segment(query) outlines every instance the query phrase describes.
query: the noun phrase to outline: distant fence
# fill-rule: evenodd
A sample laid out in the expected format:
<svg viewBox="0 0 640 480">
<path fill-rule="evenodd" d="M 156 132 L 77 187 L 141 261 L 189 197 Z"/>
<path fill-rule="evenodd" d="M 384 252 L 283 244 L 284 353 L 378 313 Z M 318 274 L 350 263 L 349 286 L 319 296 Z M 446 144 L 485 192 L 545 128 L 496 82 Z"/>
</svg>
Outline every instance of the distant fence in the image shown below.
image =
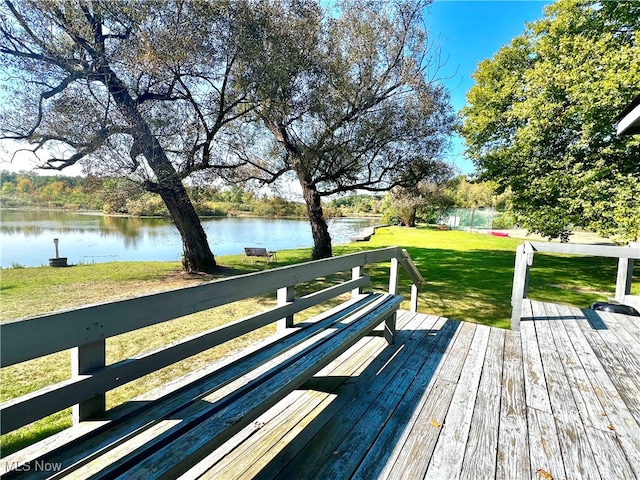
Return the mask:
<svg viewBox="0 0 640 480">
<path fill-rule="evenodd" d="M 494 220 L 503 213 L 491 208 L 482 208 L 458 208 L 447 211 L 439 220 L 439 224 L 447 226 L 450 230 L 489 230 L 493 229 Z"/>
</svg>

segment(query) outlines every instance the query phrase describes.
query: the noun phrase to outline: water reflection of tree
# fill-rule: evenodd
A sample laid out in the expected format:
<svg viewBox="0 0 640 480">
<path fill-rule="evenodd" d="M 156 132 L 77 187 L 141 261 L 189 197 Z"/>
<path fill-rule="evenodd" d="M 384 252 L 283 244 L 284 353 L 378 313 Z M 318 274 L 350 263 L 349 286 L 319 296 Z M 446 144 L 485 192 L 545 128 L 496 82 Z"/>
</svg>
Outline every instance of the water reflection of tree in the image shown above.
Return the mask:
<svg viewBox="0 0 640 480">
<path fill-rule="evenodd" d="M 125 248 L 135 248 L 139 245 L 140 241 L 145 235 L 150 238 L 158 238 L 167 236 L 167 231 L 164 227 L 170 227 L 170 222 L 161 218 L 120 217 L 108 216 L 102 217 L 99 233 L 101 237 L 105 237 L 119 234 L 123 236 Z"/>
</svg>

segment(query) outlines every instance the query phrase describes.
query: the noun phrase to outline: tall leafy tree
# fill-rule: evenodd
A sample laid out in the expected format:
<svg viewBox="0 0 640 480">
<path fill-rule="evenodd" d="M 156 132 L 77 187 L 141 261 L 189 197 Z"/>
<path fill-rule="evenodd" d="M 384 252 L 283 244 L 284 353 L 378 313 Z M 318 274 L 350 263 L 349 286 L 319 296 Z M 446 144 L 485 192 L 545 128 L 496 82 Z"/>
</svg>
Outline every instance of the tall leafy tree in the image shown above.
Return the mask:
<svg viewBox="0 0 640 480">
<path fill-rule="evenodd" d="M 455 205 L 454 198 L 447 184 L 440 179 L 439 181 L 424 181 L 411 188 L 396 187 L 386 195 L 383 210 L 383 221 L 388 222 L 399 222 L 408 227 L 415 227 L 418 218 L 434 221 Z"/>
<path fill-rule="evenodd" d="M 246 137 L 256 139 L 238 146 L 238 156 L 245 164 L 245 168 L 233 171 L 235 180 L 272 182 L 291 173 L 299 183 L 306 205 L 314 240 L 313 259 L 332 256 L 331 241 L 322 206 L 322 197 L 350 191 L 386 191 L 396 186 L 411 187 L 442 172 L 441 156 L 455 122 L 447 92 L 435 79 L 438 56 L 427 44 L 427 35 L 422 26 L 422 13 L 427 2 L 352 0 L 324 9 L 315 1 L 260 2 L 263 8 L 246 34 L 256 51 L 240 65 L 236 80 L 254 86 L 253 123 L 245 125 Z"/>
<path fill-rule="evenodd" d="M 588 0 L 560 0 L 545 8 L 544 18 L 529 25 L 526 31 L 496 53 L 492 59 L 481 62 L 474 74 L 475 84 L 467 94 L 468 106 L 463 109 L 464 125 L 461 131 L 467 143 L 467 152 L 485 178 L 496 180 L 501 188 L 512 187 L 514 208 L 524 226 L 545 236 L 567 238 L 572 225 L 580 225 L 623 240 L 637 239 L 640 222 L 640 141 L 636 138 L 618 138 L 615 134 L 615 117 L 640 91 L 640 6 L 635 2 L 600 2 Z"/>
<path fill-rule="evenodd" d="M 234 32 L 235 14 L 240 8 L 240 2 L 220 1 L 213 2 L 161 0 L 150 2 L 134 0 L 83 0 L 21 1 L 5 0 L 0 9 L 0 59 L 4 72 L 1 76 L 3 101 L 0 111 L 0 137 L 6 140 L 28 142 L 27 149 L 40 158 L 45 168 L 63 169 L 82 160 L 94 172 L 126 175 L 162 198 L 183 240 L 185 270 L 209 271 L 216 266 L 207 238 L 181 180 L 196 171 L 213 167 L 224 153 L 217 138 L 224 137 L 228 124 L 246 112 L 243 95 L 231 86 L 229 74 L 243 40 Z"/>
</svg>

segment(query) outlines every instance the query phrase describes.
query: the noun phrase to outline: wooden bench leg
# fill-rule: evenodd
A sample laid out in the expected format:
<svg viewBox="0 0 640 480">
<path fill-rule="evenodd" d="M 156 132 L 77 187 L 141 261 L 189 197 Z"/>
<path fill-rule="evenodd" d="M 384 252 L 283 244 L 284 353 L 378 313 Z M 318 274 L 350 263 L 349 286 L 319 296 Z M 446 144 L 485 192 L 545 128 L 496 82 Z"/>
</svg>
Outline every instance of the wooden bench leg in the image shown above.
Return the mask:
<svg viewBox="0 0 640 480">
<path fill-rule="evenodd" d="M 385 320 L 384 331 L 384 336 L 389 345 L 393 345 L 395 343 L 396 329 L 396 319 L 397 315 L 395 312 Z"/>
</svg>

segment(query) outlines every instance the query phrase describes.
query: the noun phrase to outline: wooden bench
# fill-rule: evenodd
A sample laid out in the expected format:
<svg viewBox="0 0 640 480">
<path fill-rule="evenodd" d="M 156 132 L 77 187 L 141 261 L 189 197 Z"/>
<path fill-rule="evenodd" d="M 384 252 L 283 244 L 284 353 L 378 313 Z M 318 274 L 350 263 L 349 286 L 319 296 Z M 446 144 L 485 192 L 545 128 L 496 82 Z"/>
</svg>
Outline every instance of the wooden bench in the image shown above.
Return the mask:
<svg viewBox="0 0 640 480">
<path fill-rule="evenodd" d="M 273 251 L 269 251 L 265 248 L 259 247 L 244 247 L 244 253 L 242 259 L 243 263 L 248 260 L 252 262 L 257 258 L 265 258 L 267 265 L 272 257 L 277 261 L 277 252 Z"/>
<path fill-rule="evenodd" d="M 1 404 L 3 433 L 79 402 L 74 408 L 76 425 L 0 460 L 0 468 L 4 478 L 121 478 L 125 479 L 175 478 L 193 468 L 214 449 L 222 445 L 278 402 L 380 325 L 388 342 L 394 342 L 396 312 L 402 300 L 397 293 L 399 265 L 403 267 L 413 281 L 411 306 L 417 305 L 417 289 L 423 279 L 405 252 L 394 247 L 264 271 L 173 291 L 7 323 L 0 325 L 1 359 L 3 367 L 76 345 L 75 377 L 67 381 Z M 273 291 L 277 288 L 277 306 L 134 358 L 104 366 L 104 338 L 194 312 Z M 112 410 L 104 412 L 104 391 L 273 322 L 278 322 L 278 332 L 249 347 Z M 365 265 L 391 260 L 389 292 L 363 293 L 362 289 L 370 280 L 362 271 Z M 298 298 L 294 298 L 294 285 L 351 269 L 351 278 Z M 349 292 L 351 297 L 338 305 L 303 322 L 294 324 L 294 313 Z M 25 332 L 24 341 L 11 346 Z"/>
</svg>

